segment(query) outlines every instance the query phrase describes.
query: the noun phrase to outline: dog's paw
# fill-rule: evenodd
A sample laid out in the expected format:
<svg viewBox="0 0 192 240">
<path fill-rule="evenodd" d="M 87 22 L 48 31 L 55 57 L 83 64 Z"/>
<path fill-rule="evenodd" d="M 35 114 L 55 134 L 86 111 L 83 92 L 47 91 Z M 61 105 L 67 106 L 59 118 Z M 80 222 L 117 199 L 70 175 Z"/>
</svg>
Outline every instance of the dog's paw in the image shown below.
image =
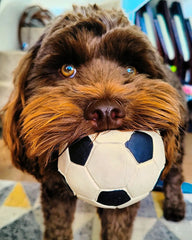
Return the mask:
<svg viewBox="0 0 192 240">
<path fill-rule="evenodd" d="M 166 220 L 177 222 L 183 220 L 185 216 L 185 202 L 183 200 L 179 202 L 176 204 L 171 202 L 167 200 L 165 200 L 164 205 L 164 216 Z"/>
</svg>

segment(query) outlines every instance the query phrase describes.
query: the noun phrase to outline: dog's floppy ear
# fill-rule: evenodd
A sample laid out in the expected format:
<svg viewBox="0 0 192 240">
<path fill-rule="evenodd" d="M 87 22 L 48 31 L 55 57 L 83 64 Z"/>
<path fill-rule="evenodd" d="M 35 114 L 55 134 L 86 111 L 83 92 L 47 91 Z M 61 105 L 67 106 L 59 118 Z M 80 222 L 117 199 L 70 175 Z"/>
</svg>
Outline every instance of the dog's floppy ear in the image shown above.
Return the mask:
<svg viewBox="0 0 192 240">
<path fill-rule="evenodd" d="M 22 110 L 25 104 L 25 96 L 24 91 L 27 78 L 29 72 L 33 65 L 33 60 L 37 53 L 41 43 L 43 35 L 38 42 L 29 50 L 21 60 L 18 65 L 14 72 L 14 89 L 10 97 L 8 102 L 3 109 L 2 113 L 3 127 L 3 137 L 11 152 L 13 162 L 15 166 L 23 170 L 28 170 L 29 166 L 28 165 L 28 161 L 25 154 L 25 148 L 23 144 L 22 140 L 20 136 L 20 131 L 21 127 L 19 121 Z"/>
</svg>

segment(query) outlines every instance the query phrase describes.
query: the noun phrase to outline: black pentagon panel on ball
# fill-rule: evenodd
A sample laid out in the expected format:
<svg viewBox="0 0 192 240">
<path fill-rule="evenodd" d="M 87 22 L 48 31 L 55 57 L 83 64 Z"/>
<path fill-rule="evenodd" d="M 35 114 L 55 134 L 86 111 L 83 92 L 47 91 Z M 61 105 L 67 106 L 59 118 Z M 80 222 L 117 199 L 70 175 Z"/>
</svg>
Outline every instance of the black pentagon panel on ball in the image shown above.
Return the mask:
<svg viewBox="0 0 192 240">
<path fill-rule="evenodd" d="M 104 191 L 100 192 L 99 196 L 98 197 L 97 202 L 98 202 L 104 205 L 111 206 L 118 206 L 128 202 L 131 199 L 127 193 L 123 190 L 115 190 L 111 191 Z"/>
<path fill-rule="evenodd" d="M 135 131 L 132 135 L 129 141 L 126 142 L 125 145 L 130 151 L 133 155 L 138 163 L 143 163 L 147 161 L 152 159 L 153 155 L 153 140 L 151 136 L 146 133 L 137 131 Z"/>
<path fill-rule="evenodd" d="M 93 144 L 91 140 L 87 135 L 86 137 L 85 137 L 81 139 L 76 141 L 69 146 L 69 151 L 70 159 L 72 162 L 82 166 L 84 166 L 88 158 L 92 148 L 93 148 Z"/>
</svg>

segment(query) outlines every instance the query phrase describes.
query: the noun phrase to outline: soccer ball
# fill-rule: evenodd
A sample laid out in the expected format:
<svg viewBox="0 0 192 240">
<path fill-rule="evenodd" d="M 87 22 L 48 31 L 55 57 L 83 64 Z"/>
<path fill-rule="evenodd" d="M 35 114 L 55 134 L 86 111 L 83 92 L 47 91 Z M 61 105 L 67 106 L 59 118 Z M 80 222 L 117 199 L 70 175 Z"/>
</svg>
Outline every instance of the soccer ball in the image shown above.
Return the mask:
<svg viewBox="0 0 192 240">
<path fill-rule="evenodd" d="M 89 135 L 78 141 L 76 141 L 67 148 L 58 158 L 58 171 L 64 176 L 66 181 L 73 192 L 77 197 L 95 206 L 103 208 L 121 208 L 126 207 L 139 201 L 148 195 L 150 191 L 152 191 L 165 165 L 165 158 L 164 145 L 161 137 L 158 132 L 148 131 L 121 131 L 113 130 L 98 134 Z"/>
</svg>

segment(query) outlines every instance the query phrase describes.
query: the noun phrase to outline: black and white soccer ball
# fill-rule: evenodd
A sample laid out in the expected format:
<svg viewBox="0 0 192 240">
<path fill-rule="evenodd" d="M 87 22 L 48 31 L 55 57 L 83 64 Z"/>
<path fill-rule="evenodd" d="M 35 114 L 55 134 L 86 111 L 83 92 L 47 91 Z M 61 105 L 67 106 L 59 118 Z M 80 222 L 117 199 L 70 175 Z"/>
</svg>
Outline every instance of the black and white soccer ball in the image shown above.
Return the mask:
<svg viewBox="0 0 192 240">
<path fill-rule="evenodd" d="M 59 156 L 58 163 L 58 169 L 65 178 L 70 188 L 77 197 L 95 206 L 103 208 L 123 208 L 135 203 L 146 197 L 153 189 L 165 165 L 165 154 L 163 140 L 158 132 L 148 131 L 121 131 L 113 130 L 101 133 L 98 136 L 94 134 L 75 142 L 71 145 Z"/>
</svg>

